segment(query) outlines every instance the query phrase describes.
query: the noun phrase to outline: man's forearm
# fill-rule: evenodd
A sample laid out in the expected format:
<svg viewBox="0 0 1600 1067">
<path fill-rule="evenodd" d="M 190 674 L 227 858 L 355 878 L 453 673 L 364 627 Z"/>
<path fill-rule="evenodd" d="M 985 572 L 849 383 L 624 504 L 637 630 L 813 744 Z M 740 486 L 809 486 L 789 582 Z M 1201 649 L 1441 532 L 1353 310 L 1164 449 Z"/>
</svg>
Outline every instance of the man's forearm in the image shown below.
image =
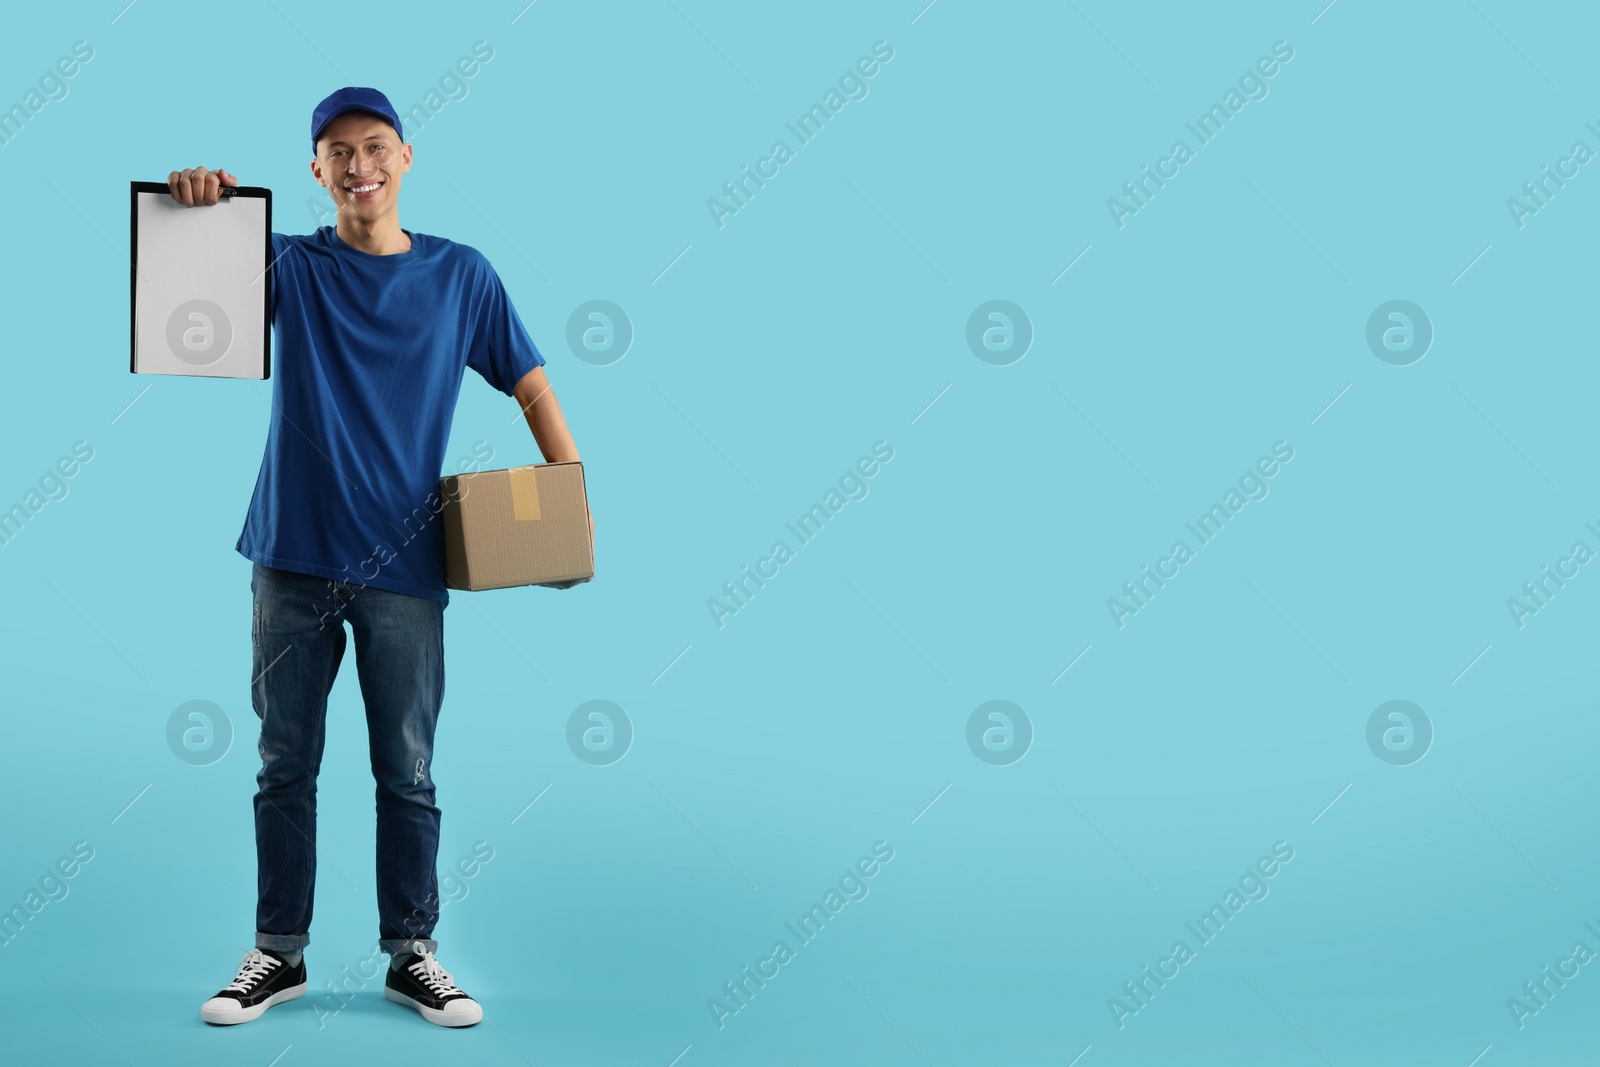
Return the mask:
<svg viewBox="0 0 1600 1067">
<path fill-rule="evenodd" d="M 524 414 L 543 457 L 547 463 L 576 461 L 580 459 L 577 447 L 566 425 L 563 414 L 553 392 L 553 388 L 547 387 L 532 404 L 526 406 Z"/>
</svg>

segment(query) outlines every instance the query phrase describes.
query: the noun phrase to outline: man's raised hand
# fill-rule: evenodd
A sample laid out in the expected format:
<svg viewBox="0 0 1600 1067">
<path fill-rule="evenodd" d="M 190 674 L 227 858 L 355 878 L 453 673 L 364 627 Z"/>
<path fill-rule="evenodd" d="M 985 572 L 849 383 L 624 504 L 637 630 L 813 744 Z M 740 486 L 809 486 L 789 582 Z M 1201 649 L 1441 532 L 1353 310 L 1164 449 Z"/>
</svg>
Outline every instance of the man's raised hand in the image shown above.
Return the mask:
<svg viewBox="0 0 1600 1067">
<path fill-rule="evenodd" d="M 184 206 L 214 205 L 220 201 L 220 189 L 224 186 L 234 187 L 239 184 L 238 179 L 221 167 L 211 172 L 202 166 L 172 172 L 169 176 L 168 183 L 173 199 Z"/>
</svg>

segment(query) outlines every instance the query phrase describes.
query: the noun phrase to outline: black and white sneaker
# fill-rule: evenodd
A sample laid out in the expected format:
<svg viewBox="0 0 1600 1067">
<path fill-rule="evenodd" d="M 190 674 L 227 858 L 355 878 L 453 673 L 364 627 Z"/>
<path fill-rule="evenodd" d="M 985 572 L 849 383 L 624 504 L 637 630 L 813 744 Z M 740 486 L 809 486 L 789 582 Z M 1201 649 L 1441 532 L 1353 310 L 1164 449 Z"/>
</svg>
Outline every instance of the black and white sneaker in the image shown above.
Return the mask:
<svg viewBox="0 0 1600 1067">
<path fill-rule="evenodd" d="M 385 983 L 385 998 L 414 1008 L 430 1023 L 450 1027 L 471 1026 L 481 1021 L 483 1014 L 479 1004 L 455 985 L 452 976 L 442 968 L 432 953 L 419 945 L 421 952 L 405 956 L 400 967 L 389 969 Z"/>
<path fill-rule="evenodd" d="M 201 1006 L 201 1018 L 208 1023 L 226 1025 L 251 1021 L 259 1017 L 272 1005 L 304 996 L 307 986 L 305 960 L 291 967 L 282 956 L 270 950 L 252 949 L 245 955 L 234 981 Z"/>
</svg>

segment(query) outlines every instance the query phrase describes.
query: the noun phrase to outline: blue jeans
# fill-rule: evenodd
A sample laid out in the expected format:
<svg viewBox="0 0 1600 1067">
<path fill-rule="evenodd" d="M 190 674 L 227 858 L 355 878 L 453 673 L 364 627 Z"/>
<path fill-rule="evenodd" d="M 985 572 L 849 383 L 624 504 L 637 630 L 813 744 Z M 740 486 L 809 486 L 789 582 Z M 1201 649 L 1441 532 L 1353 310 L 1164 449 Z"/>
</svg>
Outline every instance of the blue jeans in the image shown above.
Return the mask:
<svg viewBox="0 0 1600 1067">
<path fill-rule="evenodd" d="M 257 948 L 289 953 L 309 944 L 316 873 L 316 783 L 324 748 L 327 701 L 346 647 L 345 621 L 354 633 L 358 676 L 367 720 L 371 768 L 376 784 L 376 887 L 381 948 L 392 955 L 412 951 L 412 941 L 436 950 L 432 934 L 440 910 L 436 868 L 441 816 L 431 772 L 434 737 L 444 689 L 443 615 L 447 602 L 253 564 L 252 704 L 261 722 L 259 751 L 262 762 L 254 804 L 258 867 Z"/>
</svg>

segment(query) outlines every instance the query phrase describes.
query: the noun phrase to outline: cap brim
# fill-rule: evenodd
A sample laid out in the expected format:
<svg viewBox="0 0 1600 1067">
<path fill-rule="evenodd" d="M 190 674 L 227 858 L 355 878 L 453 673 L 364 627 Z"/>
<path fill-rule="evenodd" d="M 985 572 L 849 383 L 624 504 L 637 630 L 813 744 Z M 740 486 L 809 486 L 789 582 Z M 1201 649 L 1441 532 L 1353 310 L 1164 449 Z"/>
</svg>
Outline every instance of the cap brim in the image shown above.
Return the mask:
<svg viewBox="0 0 1600 1067">
<path fill-rule="evenodd" d="M 395 129 L 397 136 L 404 142 L 403 133 L 393 125 L 388 117 L 361 104 L 346 104 L 335 110 L 313 134 L 313 144 L 320 140 L 329 125 L 338 118 L 346 114 L 354 112 L 361 112 L 369 114 Z"/>
</svg>

